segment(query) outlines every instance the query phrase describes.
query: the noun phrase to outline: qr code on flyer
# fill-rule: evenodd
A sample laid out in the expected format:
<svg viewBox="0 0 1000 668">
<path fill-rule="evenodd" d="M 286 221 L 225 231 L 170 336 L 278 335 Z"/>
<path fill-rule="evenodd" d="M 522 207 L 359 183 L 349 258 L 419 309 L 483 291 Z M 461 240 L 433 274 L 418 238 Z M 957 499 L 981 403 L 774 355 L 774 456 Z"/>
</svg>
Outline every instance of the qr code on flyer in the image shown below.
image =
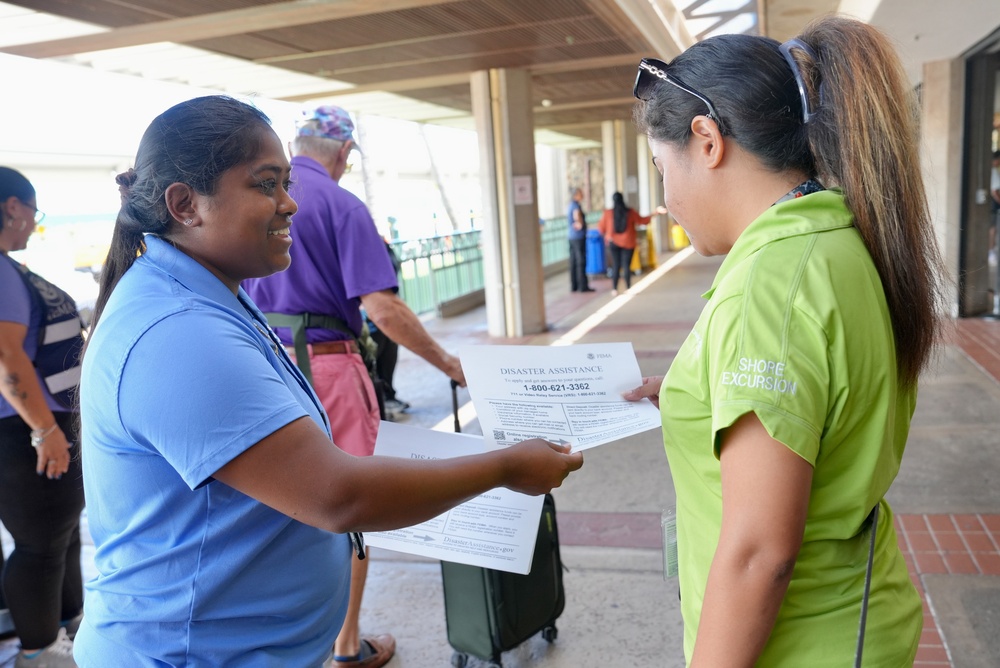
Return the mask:
<svg viewBox="0 0 1000 668">
<path fill-rule="evenodd" d="M 499 441 L 506 440 L 506 436 L 504 430 L 494 429 L 493 432 L 493 436 L 494 440 Z"/>
</svg>

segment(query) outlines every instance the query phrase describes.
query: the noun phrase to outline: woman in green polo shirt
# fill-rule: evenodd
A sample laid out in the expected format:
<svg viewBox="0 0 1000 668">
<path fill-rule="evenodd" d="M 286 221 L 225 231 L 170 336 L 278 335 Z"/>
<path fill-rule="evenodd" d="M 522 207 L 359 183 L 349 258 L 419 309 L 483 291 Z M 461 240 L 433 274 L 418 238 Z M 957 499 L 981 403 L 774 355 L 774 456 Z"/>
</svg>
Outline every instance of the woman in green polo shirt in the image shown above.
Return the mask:
<svg viewBox="0 0 1000 668">
<path fill-rule="evenodd" d="M 686 655 L 691 666 L 849 666 L 855 657 L 861 611 L 867 605 L 864 665 L 901 667 L 913 663 L 922 624 L 921 601 L 907 573 L 884 494 L 897 474 L 915 404 L 918 378 L 937 344 L 941 272 L 919 167 L 915 108 L 910 85 L 888 40 L 869 25 L 833 16 L 813 24 L 800 37 L 783 44 L 761 37 L 722 34 L 695 45 L 668 64 L 644 59 L 636 81 L 637 123 L 649 139 L 654 163 L 662 175 L 666 206 L 702 255 L 726 254 L 700 317 L 664 378 L 650 378 L 629 397 L 659 399 L 667 456 L 676 491 L 680 581 Z M 872 522 L 876 523 L 869 598 L 864 599 Z"/>
</svg>

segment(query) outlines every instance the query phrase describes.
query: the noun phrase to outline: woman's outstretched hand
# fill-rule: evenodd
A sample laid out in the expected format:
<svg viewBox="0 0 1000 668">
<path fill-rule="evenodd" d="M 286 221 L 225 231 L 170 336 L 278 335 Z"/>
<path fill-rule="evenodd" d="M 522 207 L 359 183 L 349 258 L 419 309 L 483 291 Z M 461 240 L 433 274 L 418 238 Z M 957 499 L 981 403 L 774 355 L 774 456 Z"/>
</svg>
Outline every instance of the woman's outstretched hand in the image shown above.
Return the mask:
<svg viewBox="0 0 1000 668">
<path fill-rule="evenodd" d="M 507 458 L 506 475 L 507 482 L 504 486 L 509 489 L 533 496 L 546 493 L 561 485 L 563 480 L 572 472 L 583 466 L 583 455 L 579 452 L 570 455 L 571 446 L 556 444 L 537 438 L 518 443 L 503 450 Z"/>
<path fill-rule="evenodd" d="M 633 389 L 623 393 L 623 398 L 629 401 L 638 401 L 646 397 L 659 409 L 659 395 L 664 376 L 654 376 L 652 377 L 644 377 L 642 385 Z"/>
</svg>

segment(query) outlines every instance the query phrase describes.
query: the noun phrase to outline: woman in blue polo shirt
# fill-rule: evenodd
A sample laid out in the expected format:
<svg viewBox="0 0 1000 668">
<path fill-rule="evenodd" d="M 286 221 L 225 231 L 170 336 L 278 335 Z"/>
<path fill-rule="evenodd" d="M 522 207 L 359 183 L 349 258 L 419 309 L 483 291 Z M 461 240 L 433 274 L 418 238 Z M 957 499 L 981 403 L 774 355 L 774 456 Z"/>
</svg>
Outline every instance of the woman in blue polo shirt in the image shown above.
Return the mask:
<svg viewBox="0 0 1000 668">
<path fill-rule="evenodd" d="M 911 666 L 917 648 L 922 620 L 920 597 L 909 580 L 884 494 L 897 474 L 916 400 L 917 382 L 937 343 L 941 271 L 920 174 L 914 102 L 910 85 L 887 39 L 868 25 L 842 18 L 826 18 L 784 45 L 762 37 L 723 34 L 695 45 L 668 64 L 644 59 L 636 82 L 637 118 L 663 179 L 665 204 L 702 255 L 728 254 L 706 296 L 706 307 L 664 378 L 650 378 L 630 396 L 659 399 L 667 457 L 676 491 L 679 573 L 686 656 L 691 666 L 847 666 L 854 660 L 862 609 L 867 606 L 864 665 Z M 865 595 L 869 545 L 873 544 L 869 597 Z"/>
<path fill-rule="evenodd" d="M 343 621 L 349 586 L 351 549 L 345 532 L 395 528 L 420 522 L 490 488 L 501 485 L 536 495 L 558 485 L 583 459 L 540 440 L 486 455 L 428 462 L 353 457 L 333 446 L 322 406 L 239 283 L 287 268 L 295 202 L 287 195 L 290 167 L 279 140 L 261 111 L 230 98 L 211 96 L 180 103 L 155 119 L 142 137 L 134 168 L 118 177 L 122 200 L 85 355 L 81 393 L 84 480 L 98 576 L 88 585 L 85 620 L 76 641 L 75 657 L 80 666 L 136 668 L 142 666 L 319 666 L 327 657 Z"/>
</svg>

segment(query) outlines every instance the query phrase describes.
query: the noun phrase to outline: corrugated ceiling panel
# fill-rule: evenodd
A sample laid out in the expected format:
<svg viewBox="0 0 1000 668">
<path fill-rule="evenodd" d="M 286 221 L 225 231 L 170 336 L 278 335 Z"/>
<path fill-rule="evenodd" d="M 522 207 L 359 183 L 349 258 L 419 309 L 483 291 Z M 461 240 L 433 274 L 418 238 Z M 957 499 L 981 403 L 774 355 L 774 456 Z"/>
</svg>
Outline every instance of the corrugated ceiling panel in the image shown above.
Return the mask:
<svg viewBox="0 0 1000 668">
<path fill-rule="evenodd" d="M 333 56 L 302 61 L 296 60 L 283 64 L 292 69 L 305 73 L 315 74 L 319 73 L 356 84 L 364 84 L 443 74 L 474 71 L 484 69 L 502 67 L 512 68 L 595 57 L 605 57 L 630 53 L 631 49 L 624 43 L 614 38 L 607 38 L 602 41 L 567 45 L 503 47 L 490 51 L 482 51 L 419 59 L 404 53 L 397 55 L 395 61 L 389 59 L 390 54 L 385 54 L 378 64 L 369 62 L 352 68 L 345 67 L 342 60 Z"/>
<path fill-rule="evenodd" d="M 478 53 L 502 53 L 523 50 L 538 54 L 539 47 L 561 47 L 569 45 L 583 45 L 594 42 L 607 43 L 608 35 L 592 20 L 571 21 L 558 28 L 540 26 L 499 29 L 480 33 L 455 36 L 440 36 L 432 39 L 408 41 L 400 44 L 385 44 L 347 50 L 339 48 L 336 41 L 328 42 L 324 48 L 336 50 L 321 56 L 283 61 L 282 65 L 306 72 L 322 70 L 344 75 L 387 66 L 433 60 L 444 61 L 471 57 Z M 534 57 L 524 62 L 531 64 L 541 61 Z"/>
</svg>

